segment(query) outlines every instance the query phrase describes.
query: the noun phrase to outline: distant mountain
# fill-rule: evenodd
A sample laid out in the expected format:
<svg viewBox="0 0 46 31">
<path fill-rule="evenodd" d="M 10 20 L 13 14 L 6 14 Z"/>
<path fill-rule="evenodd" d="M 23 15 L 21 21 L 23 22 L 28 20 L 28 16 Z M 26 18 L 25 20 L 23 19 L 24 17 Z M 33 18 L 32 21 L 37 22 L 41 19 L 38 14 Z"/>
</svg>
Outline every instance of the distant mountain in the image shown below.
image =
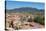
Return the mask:
<svg viewBox="0 0 46 31">
<path fill-rule="evenodd" d="M 31 12 L 33 14 L 37 12 L 39 13 L 40 12 L 44 14 L 45 9 L 44 11 L 44 9 L 39 9 L 28 7 L 24 7 L 20 8 L 16 8 L 11 10 L 7 10 L 5 11 L 9 13 L 14 12 Z"/>
</svg>

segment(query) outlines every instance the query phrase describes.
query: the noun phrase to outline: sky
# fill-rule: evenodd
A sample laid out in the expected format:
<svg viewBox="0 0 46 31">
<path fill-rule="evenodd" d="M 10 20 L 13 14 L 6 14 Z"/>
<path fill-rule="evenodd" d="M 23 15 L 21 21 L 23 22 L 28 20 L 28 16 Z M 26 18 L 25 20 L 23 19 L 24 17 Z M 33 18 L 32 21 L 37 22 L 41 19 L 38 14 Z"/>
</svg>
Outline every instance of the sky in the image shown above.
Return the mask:
<svg viewBox="0 0 46 31">
<path fill-rule="evenodd" d="M 12 9 L 17 8 L 26 7 L 30 7 L 40 9 L 44 9 L 44 3 L 34 2 L 29 2 L 17 1 L 7 1 L 6 4 L 6 9 Z"/>
<path fill-rule="evenodd" d="M 46 1 L 44 0 L 5 0 L 8 1 L 21 1 L 32 2 L 40 2 L 44 3 Z"/>
</svg>

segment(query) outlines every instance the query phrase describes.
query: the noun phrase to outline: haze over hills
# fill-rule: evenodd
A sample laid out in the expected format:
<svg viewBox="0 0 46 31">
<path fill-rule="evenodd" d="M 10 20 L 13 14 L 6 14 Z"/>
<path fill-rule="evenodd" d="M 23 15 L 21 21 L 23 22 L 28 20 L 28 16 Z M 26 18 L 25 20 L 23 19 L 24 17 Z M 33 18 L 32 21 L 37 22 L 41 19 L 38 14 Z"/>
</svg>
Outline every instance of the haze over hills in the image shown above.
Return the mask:
<svg viewBox="0 0 46 31">
<path fill-rule="evenodd" d="M 6 12 L 10 13 L 13 12 L 11 13 L 20 12 L 26 12 L 34 14 L 35 13 L 40 13 L 44 14 L 44 9 L 39 9 L 28 7 L 23 7 L 21 8 L 17 8 L 9 10 L 6 9 Z"/>
</svg>

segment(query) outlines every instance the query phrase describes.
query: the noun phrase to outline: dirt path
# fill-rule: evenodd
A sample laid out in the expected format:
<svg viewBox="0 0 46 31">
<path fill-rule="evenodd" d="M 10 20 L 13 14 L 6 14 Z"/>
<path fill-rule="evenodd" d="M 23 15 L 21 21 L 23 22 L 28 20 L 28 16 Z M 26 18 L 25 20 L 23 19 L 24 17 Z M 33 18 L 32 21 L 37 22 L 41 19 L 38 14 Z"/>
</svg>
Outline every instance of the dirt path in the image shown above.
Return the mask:
<svg viewBox="0 0 46 31">
<path fill-rule="evenodd" d="M 40 28 L 44 28 L 44 26 L 38 23 L 32 22 L 28 23 L 28 24 L 23 26 L 22 29 L 35 29 Z"/>
</svg>

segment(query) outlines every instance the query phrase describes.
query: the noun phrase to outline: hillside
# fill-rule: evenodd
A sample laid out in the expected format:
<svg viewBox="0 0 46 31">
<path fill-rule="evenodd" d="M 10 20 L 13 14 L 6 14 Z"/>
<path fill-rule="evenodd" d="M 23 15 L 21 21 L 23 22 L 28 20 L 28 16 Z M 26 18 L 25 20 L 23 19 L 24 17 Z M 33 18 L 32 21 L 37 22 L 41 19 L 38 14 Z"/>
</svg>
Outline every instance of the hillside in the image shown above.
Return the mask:
<svg viewBox="0 0 46 31">
<path fill-rule="evenodd" d="M 17 8 L 9 10 L 6 10 L 7 13 L 12 13 L 10 12 L 15 13 L 17 12 L 22 13 L 26 13 L 24 12 L 28 13 L 33 13 L 31 14 L 40 13 L 43 15 L 44 15 L 44 9 L 39 9 L 28 7 L 24 7 L 20 8 Z"/>
</svg>

